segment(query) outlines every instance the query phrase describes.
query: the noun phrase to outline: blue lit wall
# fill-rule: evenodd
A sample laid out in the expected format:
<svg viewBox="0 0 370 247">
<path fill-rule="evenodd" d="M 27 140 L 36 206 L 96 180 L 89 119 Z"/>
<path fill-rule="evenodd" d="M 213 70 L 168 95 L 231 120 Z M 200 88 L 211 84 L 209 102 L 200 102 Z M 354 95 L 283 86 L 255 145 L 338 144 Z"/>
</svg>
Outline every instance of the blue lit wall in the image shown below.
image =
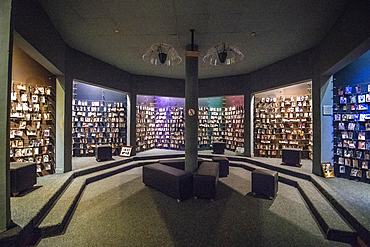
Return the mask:
<svg viewBox="0 0 370 247">
<path fill-rule="evenodd" d="M 360 57 L 355 61 L 341 70 L 335 74 L 334 73 L 335 83 L 334 81 L 335 86 L 344 86 L 348 85 L 353 86 L 357 84 L 368 83 L 370 84 L 370 50 Z"/>
</svg>

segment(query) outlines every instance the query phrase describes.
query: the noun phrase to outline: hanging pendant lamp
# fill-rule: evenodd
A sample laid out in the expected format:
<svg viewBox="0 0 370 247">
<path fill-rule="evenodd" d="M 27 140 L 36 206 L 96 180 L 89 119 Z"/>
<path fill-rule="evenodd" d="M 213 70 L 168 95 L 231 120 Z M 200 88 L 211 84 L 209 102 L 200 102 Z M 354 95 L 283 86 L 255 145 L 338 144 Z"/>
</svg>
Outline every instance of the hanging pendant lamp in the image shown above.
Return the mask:
<svg viewBox="0 0 370 247">
<path fill-rule="evenodd" d="M 233 45 L 225 43 L 221 43 L 216 45 L 207 51 L 207 54 L 203 57 L 203 61 L 207 64 L 209 64 L 215 66 L 226 65 L 230 65 L 240 61 L 244 58 L 244 56 L 242 52 L 240 52 L 239 48 Z"/>
<path fill-rule="evenodd" d="M 146 62 L 150 63 L 154 65 L 160 65 L 173 66 L 178 64 L 181 63 L 182 59 L 178 54 L 176 50 L 171 45 L 164 43 L 157 43 L 152 45 L 150 49 L 142 56 L 142 59 Z"/>
</svg>

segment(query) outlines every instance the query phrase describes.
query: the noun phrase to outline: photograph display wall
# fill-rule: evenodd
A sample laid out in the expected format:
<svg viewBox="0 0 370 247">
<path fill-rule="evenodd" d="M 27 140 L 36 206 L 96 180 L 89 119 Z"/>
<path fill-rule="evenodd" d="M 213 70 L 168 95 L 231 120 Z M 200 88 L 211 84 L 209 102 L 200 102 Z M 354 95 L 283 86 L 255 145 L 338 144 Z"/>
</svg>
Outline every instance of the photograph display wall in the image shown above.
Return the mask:
<svg viewBox="0 0 370 247">
<path fill-rule="evenodd" d="M 31 83 L 19 82 L 13 81 L 11 93 L 10 136 L 10 155 L 11 161 L 22 162 L 36 162 L 37 166 L 37 172 L 43 175 L 47 173 L 54 173 L 55 169 L 55 86 L 55 82 L 48 86 L 43 86 Z"/>
<path fill-rule="evenodd" d="M 365 182 L 370 182 L 370 112 L 369 108 L 370 104 L 370 53 L 366 52 L 363 56 L 334 75 L 333 90 L 333 132 L 334 142 L 333 159 L 335 176 Z"/>
<path fill-rule="evenodd" d="M 75 81 L 74 84 L 74 98 L 72 102 L 73 111 L 72 112 L 72 136 L 73 156 L 77 157 L 94 156 L 96 145 L 100 145 L 107 144 L 112 145 L 112 155 L 118 155 L 121 146 L 126 145 L 127 139 L 126 116 L 127 108 L 127 94 L 125 93 L 106 89 Z"/>
<path fill-rule="evenodd" d="M 277 97 L 267 97 L 256 100 L 254 114 L 254 155 L 258 157 L 281 158 L 283 148 L 297 148 L 301 149 L 301 157 L 304 159 L 312 159 L 312 101 L 310 95 L 299 95 L 301 96 L 289 97 L 285 97 L 281 96 Z"/>
<path fill-rule="evenodd" d="M 144 96 L 138 95 L 137 100 L 136 125 L 136 140 L 138 152 L 154 148 L 164 148 L 180 150 L 184 150 L 185 146 L 185 117 L 184 113 L 185 103 L 185 99 L 180 98 L 149 96 Z M 199 120 L 198 129 L 198 150 L 208 150 L 212 149 L 212 141 L 225 141 L 227 149 L 234 151 L 238 147 L 244 147 L 244 107 L 240 104 L 244 104 L 244 96 L 228 96 L 226 97 L 216 97 L 199 99 L 198 104 L 198 116 Z"/>
<path fill-rule="evenodd" d="M 10 162 L 35 162 L 37 169 L 37 175 L 42 176 L 55 173 L 55 163 L 56 157 L 55 150 L 56 134 L 55 130 L 56 112 L 56 92 L 55 94 L 56 81 L 55 76 L 37 62 L 14 43 L 13 49 L 12 66 L 12 76 L 10 102 Z"/>
</svg>

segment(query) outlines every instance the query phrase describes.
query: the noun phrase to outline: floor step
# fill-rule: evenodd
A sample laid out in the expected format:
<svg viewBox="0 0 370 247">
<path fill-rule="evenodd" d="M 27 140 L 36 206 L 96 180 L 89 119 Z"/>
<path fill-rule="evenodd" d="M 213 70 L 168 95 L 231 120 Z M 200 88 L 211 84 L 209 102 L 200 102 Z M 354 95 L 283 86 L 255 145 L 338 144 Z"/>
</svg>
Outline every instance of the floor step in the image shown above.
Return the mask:
<svg viewBox="0 0 370 247">
<path fill-rule="evenodd" d="M 352 228 L 315 186 L 312 182 L 307 180 L 291 176 L 280 172 L 279 175 L 279 181 L 297 187 L 302 196 L 303 197 L 322 230 L 328 239 L 336 241 L 345 243 L 354 244 L 357 240 L 357 232 Z M 230 162 L 231 165 L 240 166 L 244 168 L 252 171 L 255 169 L 260 167 L 253 164 L 248 163 L 244 162 Z"/>
<path fill-rule="evenodd" d="M 68 216 L 71 212 L 73 206 L 76 202 L 75 200 L 83 190 L 85 185 L 85 180 L 82 176 L 81 178 L 77 178 L 73 180 L 67 189 L 59 199 L 51 210 L 43 220 L 39 226 L 41 230 L 43 236 L 47 237 L 52 235 L 57 234 L 63 231 L 64 227 L 68 220 Z"/>
<path fill-rule="evenodd" d="M 59 198 L 55 203 L 53 207 L 42 221 L 39 226 L 41 233 L 44 238 L 60 234 L 64 231 L 74 211 L 79 199 L 83 192 L 86 185 L 93 182 L 106 178 L 130 169 L 135 167 L 157 162 L 159 160 L 144 160 L 139 162 L 132 162 L 117 166 L 107 169 L 94 172 L 81 176 L 76 177 L 69 186 Z"/>
</svg>

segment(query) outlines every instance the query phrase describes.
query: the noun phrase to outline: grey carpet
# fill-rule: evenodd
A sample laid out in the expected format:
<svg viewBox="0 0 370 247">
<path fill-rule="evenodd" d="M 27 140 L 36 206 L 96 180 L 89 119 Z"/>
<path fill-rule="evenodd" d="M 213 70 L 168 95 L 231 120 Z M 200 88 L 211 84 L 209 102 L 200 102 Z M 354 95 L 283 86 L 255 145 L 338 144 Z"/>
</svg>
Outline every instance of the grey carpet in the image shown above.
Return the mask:
<svg viewBox="0 0 370 247">
<path fill-rule="evenodd" d="M 180 246 L 306 246 L 349 246 L 345 244 L 326 240 L 297 190 L 293 187 L 280 183 L 278 195 L 274 201 L 254 197 L 250 195 L 251 188 L 250 173 L 244 169 L 231 167 L 229 177 L 220 179 L 216 201 L 189 199 L 180 203 L 164 194 L 144 185 L 141 180 L 141 168 L 137 168 L 88 185 L 84 193 L 65 234 L 41 240 L 38 246 Z"/>
</svg>

